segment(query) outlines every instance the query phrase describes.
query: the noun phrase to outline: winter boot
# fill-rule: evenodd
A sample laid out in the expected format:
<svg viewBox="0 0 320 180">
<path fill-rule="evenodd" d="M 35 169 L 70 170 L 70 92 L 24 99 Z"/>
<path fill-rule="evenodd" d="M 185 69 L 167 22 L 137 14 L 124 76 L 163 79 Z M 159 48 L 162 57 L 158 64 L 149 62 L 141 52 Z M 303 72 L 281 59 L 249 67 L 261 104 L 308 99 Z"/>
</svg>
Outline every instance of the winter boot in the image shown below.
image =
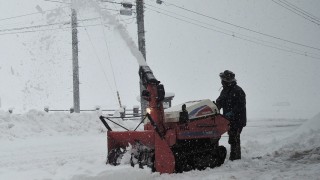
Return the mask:
<svg viewBox="0 0 320 180">
<path fill-rule="evenodd" d="M 232 160 L 236 160 L 236 145 L 234 144 L 229 144 L 231 145 L 230 150 L 230 155 L 229 160 L 234 161 Z"/>
</svg>

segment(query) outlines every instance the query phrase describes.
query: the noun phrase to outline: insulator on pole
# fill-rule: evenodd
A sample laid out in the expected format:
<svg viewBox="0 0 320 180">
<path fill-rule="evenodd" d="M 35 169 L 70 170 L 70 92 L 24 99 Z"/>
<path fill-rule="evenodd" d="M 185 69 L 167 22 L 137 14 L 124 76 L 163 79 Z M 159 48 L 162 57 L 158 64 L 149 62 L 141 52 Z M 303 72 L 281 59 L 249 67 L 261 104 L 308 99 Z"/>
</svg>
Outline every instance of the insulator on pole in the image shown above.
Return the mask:
<svg viewBox="0 0 320 180">
<path fill-rule="evenodd" d="M 128 2 L 124 2 L 120 4 L 125 8 L 132 8 L 133 4 L 132 6 L 132 3 Z"/>
<path fill-rule="evenodd" d="M 161 0 L 157 0 L 156 3 L 158 4 L 162 4 L 164 2 Z"/>
<path fill-rule="evenodd" d="M 120 9 L 120 14 L 122 15 L 131 16 L 132 14 L 132 9 L 126 8 L 122 8 L 124 9 Z"/>
</svg>

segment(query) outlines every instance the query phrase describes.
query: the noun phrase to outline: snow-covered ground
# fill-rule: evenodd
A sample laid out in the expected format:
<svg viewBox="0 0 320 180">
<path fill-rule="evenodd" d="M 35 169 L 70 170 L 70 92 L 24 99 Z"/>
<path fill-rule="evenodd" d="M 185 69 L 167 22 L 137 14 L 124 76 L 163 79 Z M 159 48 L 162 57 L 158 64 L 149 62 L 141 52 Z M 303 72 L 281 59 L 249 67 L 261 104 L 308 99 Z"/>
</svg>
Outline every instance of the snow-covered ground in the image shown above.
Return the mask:
<svg viewBox="0 0 320 180">
<path fill-rule="evenodd" d="M 203 171 L 192 171 L 179 174 L 166 174 L 152 173 L 150 169 L 133 168 L 129 165 L 113 166 L 105 165 L 107 146 L 107 141 L 104 127 L 98 118 L 99 112 L 75 114 L 61 113 L 48 113 L 37 111 L 31 111 L 25 114 L 17 115 L 0 112 L 0 180 L 56 179 L 58 180 L 69 179 L 75 180 L 138 179 L 234 179 L 320 179 L 320 113 L 310 120 L 298 119 L 253 119 L 248 121 L 248 125 L 242 132 L 242 159 L 234 162 L 228 160 L 220 167 L 213 169 L 207 169 Z M 133 128 L 139 121 L 126 121 L 120 123 Z M 229 146 L 227 142 L 227 136 L 225 133 L 220 142 L 225 145 L 229 152 Z"/>
</svg>

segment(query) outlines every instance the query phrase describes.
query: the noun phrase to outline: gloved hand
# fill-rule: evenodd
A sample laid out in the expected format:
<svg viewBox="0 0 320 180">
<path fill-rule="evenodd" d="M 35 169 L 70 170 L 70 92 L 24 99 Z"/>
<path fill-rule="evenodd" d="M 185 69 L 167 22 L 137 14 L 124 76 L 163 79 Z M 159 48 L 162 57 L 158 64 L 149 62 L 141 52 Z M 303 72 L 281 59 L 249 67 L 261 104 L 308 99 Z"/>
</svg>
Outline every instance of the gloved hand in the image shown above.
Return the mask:
<svg viewBox="0 0 320 180">
<path fill-rule="evenodd" d="M 226 118 L 230 120 L 231 119 L 233 118 L 234 114 L 231 110 L 229 113 L 228 111 L 225 115 Z"/>
</svg>

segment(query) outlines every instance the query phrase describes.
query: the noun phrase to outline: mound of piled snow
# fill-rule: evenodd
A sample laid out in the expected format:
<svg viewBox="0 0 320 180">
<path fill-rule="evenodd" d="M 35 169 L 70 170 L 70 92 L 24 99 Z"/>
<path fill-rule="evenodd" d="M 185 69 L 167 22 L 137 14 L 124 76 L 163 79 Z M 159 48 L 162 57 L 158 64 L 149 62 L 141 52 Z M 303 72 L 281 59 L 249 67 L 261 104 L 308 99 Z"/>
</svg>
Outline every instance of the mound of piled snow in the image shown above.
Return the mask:
<svg viewBox="0 0 320 180">
<path fill-rule="evenodd" d="M 285 136 L 279 136 L 280 132 L 274 135 L 270 132 L 264 135 L 267 136 L 274 136 L 274 140 L 269 143 L 263 144 L 260 142 L 252 141 L 248 141 L 244 147 L 244 148 L 253 149 L 261 152 L 257 154 L 261 155 L 274 152 L 276 154 L 277 154 L 283 151 L 284 154 L 288 155 L 288 151 L 292 150 L 292 152 L 299 151 L 308 151 L 308 150 L 320 148 L 320 112 L 317 115 L 310 119 L 306 121 L 298 127 L 290 132 L 287 131 L 289 130 L 283 129 Z"/>
<path fill-rule="evenodd" d="M 309 120 L 299 127 L 299 129 L 297 129 L 295 133 L 306 133 L 310 131 L 315 131 L 320 130 L 320 111 L 319 113 Z"/>
<path fill-rule="evenodd" d="M 307 164 L 314 163 L 320 163 L 320 112 L 317 115 L 303 124 L 288 137 L 280 141 L 281 146 L 278 150 L 273 153 L 274 158 L 280 158 L 285 160 L 292 161 L 299 163 Z"/>
<path fill-rule="evenodd" d="M 48 113 L 41 111 L 32 110 L 28 112 L 20 115 L 7 113 L 8 112 L 0 112 L 0 139 L 7 139 L 12 140 L 18 138 L 25 138 L 39 136 L 70 135 L 76 135 L 91 134 L 104 133 L 106 129 L 101 122 L 99 118 L 100 114 L 99 112 L 85 113 L 79 113 L 81 114 L 74 113 L 72 114 L 64 112 Z M 120 119 L 114 119 L 114 121 L 125 126 L 129 125 L 129 127 L 136 125 L 136 122 L 124 122 Z M 120 128 L 113 124 L 114 123 L 109 123 L 111 128 L 115 129 Z"/>
<path fill-rule="evenodd" d="M 281 177 L 289 179 L 315 179 L 319 174 L 320 165 L 320 113 L 311 119 L 307 121 L 295 130 L 289 134 L 290 135 L 279 140 L 279 139 L 267 144 L 249 144 L 244 149 L 250 150 L 255 154 L 260 153 L 265 155 L 261 156 L 253 157 L 251 161 L 249 157 L 246 161 L 250 164 L 249 166 L 255 165 L 262 169 L 269 169 L 270 174 L 266 174 L 260 177 L 266 177 L 271 179 L 277 177 Z M 246 156 L 250 155 L 250 152 L 245 152 Z M 278 173 L 276 175 L 272 173 L 274 173 Z"/>
<path fill-rule="evenodd" d="M 287 126 L 287 128 L 279 128 L 275 127 L 269 131 L 262 131 L 264 136 L 258 136 L 259 138 L 254 141 L 250 140 L 251 136 L 247 136 L 247 139 L 243 137 L 242 154 L 242 159 L 239 161 L 227 161 L 218 171 L 225 169 L 223 176 L 226 176 L 227 172 L 233 172 L 230 174 L 237 174 L 234 179 L 312 179 L 319 179 L 320 175 L 320 117 L 320 113 L 311 119 L 305 122 L 294 130 L 294 126 Z M 276 138 L 270 142 L 264 141 L 264 137 L 272 136 Z M 257 134 L 261 133 L 261 129 L 251 133 Z"/>
</svg>

